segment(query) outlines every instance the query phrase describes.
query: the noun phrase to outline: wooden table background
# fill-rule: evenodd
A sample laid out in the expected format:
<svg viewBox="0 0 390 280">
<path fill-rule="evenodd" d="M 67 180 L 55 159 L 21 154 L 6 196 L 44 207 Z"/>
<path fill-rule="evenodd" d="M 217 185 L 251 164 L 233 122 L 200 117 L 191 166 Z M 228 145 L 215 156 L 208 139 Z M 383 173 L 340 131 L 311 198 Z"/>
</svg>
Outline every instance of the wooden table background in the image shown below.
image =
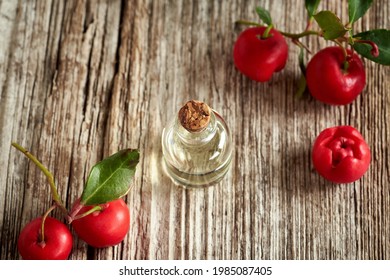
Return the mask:
<svg viewBox="0 0 390 280">
<path fill-rule="evenodd" d="M 235 27 L 234 22 L 239 19 L 258 20 L 254 10 L 258 4 L 269 9 L 277 28 L 285 31 L 300 32 L 305 28 L 306 14 L 303 1 L 185 1 L 153 0 L 111 1 L 24 1 L 0 0 L 0 221 L 1 259 L 20 259 L 16 247 L 18 235 L 26 223 L 42 214 L 52 204 L 47 179 L 36 166 L 10 145 L 12 141 L 18 142 L 34 154 L 53 172 L 61 197 L 68 207 L 80 196 L 90 168 L 98 161 L 122 148 L 138 148 L 142 154 L 130 193 L 125 197 L 131 212 L 131 228 L 124 242 L 114 248 L 92 249 L 76 237 L 70 259 L 390 259 L 390 120 L 389 69 L 366 60 L 367 84 L 363 93 L 350 105 L 339 107 L 328 106 L 309 98 L 298 99 L 294 97 L 299 77 L 298 48 L 289 41 L 289 56 L 286 68 L 267 83 L 256 83 L 242 76 L 234 67 L 232 56 L 233 43 L 243 27 Z M 162 172 L 160 139 L 163 127 L 172 119 L 182 104 L 189 99 L 203 100 L 223 115 L 232 131 L 235 151 L 231 170 L 225 179 L 214 187 L 192 190 L 176 186 Z M 369 170 L 362 179 L 354 183 L 337 185 L 327 182 L 314 171 L 311 161 L 311 145 L 320 131 L 332 125 L 353 125 L 364 135 L 372 150 L 372 162 Z M 386 0 L 375 2 L 367 14 L 355 24 L 356 31 L 389 27 L 390 8 Z M 319 9 L 330 9 L 347 22 L 347 0 L 322 2 Z M 303 40 L 314 51 L 331 44 L 312 36 Z M 61 219 L 61 213 L 55 209 L 54 216 Z"/>
</svg>

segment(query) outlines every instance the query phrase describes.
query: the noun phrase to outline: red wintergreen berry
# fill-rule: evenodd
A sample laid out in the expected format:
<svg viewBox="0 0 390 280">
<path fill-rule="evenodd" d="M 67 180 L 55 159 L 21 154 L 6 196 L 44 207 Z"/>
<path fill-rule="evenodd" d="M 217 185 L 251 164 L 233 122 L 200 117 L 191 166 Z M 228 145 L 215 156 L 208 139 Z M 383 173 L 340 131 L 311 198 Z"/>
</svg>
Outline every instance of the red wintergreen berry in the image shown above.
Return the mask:
<svg viewBox="0 0 390 280">
<path fill-rule="evenodd" d="M 113 246 L 122 242 L 129 230 L 130 224 L 130 214 L 127 206 L 123 199 L 118 199 L 98 206 L 92 213 L 85 216 L 83 214 L 94 208 L 93 206 L 83 206 L 78 213 L 81 217 L 75 219 L 72 223 L 74 229 L 77 235 L 89 245 L 93 247 L 98 248 Z"/>
<path fill-rule="evenodd" d="M 261 82 L 265 82 L 271 79 L 273 73 L 281 70 L 285 67 L 288 56 L 288 47 L 284 38 L 273 26 L 272 20 L 268 11 L 259 7 L 255 10 L 260 18 L 267 26 L 258 26 L 249 28 L 243 31 L 238 37 L 234 45 L 234 63 L 238 70 L 246 76 L 255 81 Z"/>
<path fill-rule="evenodd" d="M 371 5 L 372 0 L 348 0 L 348 9 L 349 21 L 344 25 L 338 16 L 330 10 L 317 11 L 320 0 L 306 0 L 305 5 L 308 17 L 306 28 L 302 32 L 294 33 L 286 32 L 275 29 L 269 12 L 263 8 L 258 7 L 256 11 L 265 26 L 256 22 L 239 19 L 236 23 L 251 26 L 239 34 L 238 38 L 234 45 L 233 57 L 235 65 L 240 72 L 255 81 L 264 82 L 269 80 L 274 72 L 280 71 L 286 64 L 288 49 L 284 38 L 290 38 L 293 44 L 297 45 L 300 49 L 298 60 L 302 75 L 299 81 L 297 97 L 308 91 L 317 99 L 328 104 L 337 105 L 343 105 L 351 103 L 362 91 L 366 82 L 364 66 L 358 54 L 374 62 L 385 65 L 390 65 L 390 31 L 385 29 L 369 30 L 354 35 L 353 28 L 354 23 L 365 14 Z M 310 62 L 310 69 L 306 69 L 304 51 L 313 52 L 300 39 L 307 36 L 316 36 L 332 42 L 338 46 L 329 48 L 315 52 Z M 313 23 L 317 23 L 317 28 L 313 27 Z"/>
<path fill-rule="evenodd" d="M 265 27 L 253 27 L 245 30 L 239 35 L 234 47 L 234 62 L 239 71 L 254 81 L 263 82 L 270 80 L 274 72 L 277 72 L 281 70 L 285 67 L 288 55 L 288 47 L 284 38 L 277 30 L 273 29 L 269 30 L 268 37 L 264 38 L 262 37 L 267 28 Z"/>
<path fill-rule="evenodd" d="M 315 170 L 323 177 L 328 180 L 335 183 L 351 183 L 359 179 L 365 174 L 369 167 L 371 159 L 371 153 L 368 145 L 363 137 L 358 130 L 350 126 L 337 126 L 329 128 L 323 130 L 316 138 L 312 148 L 312 159 Z"/>
<path fill-rule="evenodd" d="M 52 173 L 33 155 L 17 143 L 11 143 L 14 147 L 23 153 L 38 166 L 48 179 L 54 203 L 43 216 L 34 220 L 26 225 L 21 232 L 18 239 L 18 249 L 23 259 L 44 260 L 64 260 L 68 258 L 72 248 L 73 238 L 67 226 L 55 218 L 48 217 L 49 213 L 57 207 L 61 209 L 68 223 L 72 223 L 77 234 L 91 246 L 98 247 L 114 246 L 123 240 L 129 230 L 130 218 L 129 210 L 122 197 L 128 193 L 139 159 L 139 151 L 132 149 L 124 149 L 104 159 L 92 168 L 81 196 L 76 202 L 69 214 L 59 196 Z"/>
<path fill-rule="evenodd" d="M 139 161 L 139 150 L 125 149 L 111 156 L 96 164 L 92 169 L 87 180 L 84 190 L 80 198 L 74 205 L 70 214 L 70 219 L 76 234 L 90 246 L 98 248 L 112 246 L 116 245 L 124 239 L 129 229 L 130 221 L 130 215 L 129 210 L 124 200 L 120 198 L 128 193 L 132 178 L 135 173 L 136 166 Z"/>
<path fill-rule="evenodd" d="M 347 51 L 349 57 L 345 58 L 343 51 L 340 47 L 328 47 L 315 54 L 308 64 L 306 71 L 307 84 L 309 91 L 314 98 L 322 102 L 332 105 L 343 105 L 348 104 L 355 100 L 357 96 L 361 93 L 365 86 L 366 82 L 366 74 L 363 64 L 358 55 L 357 55 L 350 50 Z M 344 68 L 344 62 L 347 61 L 348 65 L 347 69 Z"/>
<path fill-rule="evenodd" d="M 48 217 L 49 212 L 55 207 L 53 205 L 43 217 L 36 218 L 25 226 L 22 230 L 18 238 L 17 248 L 21 256 L 24 260 L 65 260 L 69 257 L 72 247 L 73 239 L 71 233 L 65 224 L 54 218 Z"/>
</svg>

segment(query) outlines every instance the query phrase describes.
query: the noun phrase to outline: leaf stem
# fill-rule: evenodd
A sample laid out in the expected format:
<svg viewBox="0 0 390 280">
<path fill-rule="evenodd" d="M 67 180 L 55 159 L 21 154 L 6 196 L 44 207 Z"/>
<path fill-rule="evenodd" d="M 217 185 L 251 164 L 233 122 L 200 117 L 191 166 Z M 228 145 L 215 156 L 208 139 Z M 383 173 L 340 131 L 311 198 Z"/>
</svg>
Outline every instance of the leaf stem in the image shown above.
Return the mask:
<svg viewBox="0 0 390 280">
<path fill-rule="evenodd" d="M 291 41 L 301 49 L 305 49 L 308 53 L 311 53 L 310 49 L 305 45 L 297 39 L 294 39 Z"/>
<path fill-rule="evenodd" d="M 34 162 L 40 170 L 44 173 L 47 178 L 49 182 L 52 195 L 54 201 L 59 207 L 63 213 L 67 216 L 68 212 L 61 200 L 59 195 L 57 191 L 57 188 L 55 184 L 53 175 L 48 170 L 39 160 L 24 148 L 18 144 L 16 143 L 12 143 L 13 148 L 14 147 L 21 152 L 28 158 Z"/>
<path fill-rule="evenodd" d="M 313 22 L 314 18 L 312 15 L 308 20 L 307 23 L 305 30 L 306 31 L 308 31 L 310 28 Z"/>
<path fill-rule="evenodd" d="M 377 45 L 372 41 L 368 40 L 361 40 L 357 39 L 353 41 L 356 43 L 367 44 L 371 46 L 371 51 L 370 51 L 373 57 L 378 57 L 379 55 L 379 49 Z"/>
<path fill-rule="evenodd" d="M 103 210 L 103 207 L 99 205 L 97 205 L 93 207 L 89 210 L 81 214 L 74 217 L 73 220 L 79 219 L 84 217 L 88 215 L 93 213 L 94 212 Z"/>
</svg>

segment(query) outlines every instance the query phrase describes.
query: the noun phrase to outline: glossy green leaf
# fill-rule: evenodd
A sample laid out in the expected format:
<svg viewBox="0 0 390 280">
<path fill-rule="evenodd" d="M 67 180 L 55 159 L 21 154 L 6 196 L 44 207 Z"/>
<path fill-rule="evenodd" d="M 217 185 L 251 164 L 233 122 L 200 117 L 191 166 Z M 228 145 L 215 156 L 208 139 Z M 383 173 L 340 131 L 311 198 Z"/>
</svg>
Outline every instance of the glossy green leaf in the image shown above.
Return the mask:
<svg viewBox="0 0 390 280">
<path fill-rule="evenodd" d="M 359 18 L 363 16 L 370 7 L 373 1 L 371 0 L 348 0 L 348 6 L 349 20 L 351 24 L 358 20 Z"/>
<path fill-rule="evenodd" d="M 256 10 L 257 13 L 261 20 L 267 25 L 271 25 L 272 23 L 272 19 L 270 15 L 269 11 L 261 7 L 257 7 Z"/>
<path fill-rule="evenodd" d="M 139 161 L 139 150 L 125 149 L 116 153 L 96 164 L 91 170 L 85 187 L 81 197 L 81 204 L 86 205 L 91 205 L 102 204 L 119 198 L 125 195 L 129 190 L 131 182 L 136 170 L 136 167 Z"/>
<path fill-rule="evenodd" d="M 347 30 L 341 22 L 340 20 L 333 12 L 329 11 L 322 11 L 314 15 L 314 17 L 316 21 L 322 30 L 323 32 L 323 37 L 328 40 L 330 40 L 338 38 L 344 36 L 344 35 L 347 31 Z"/>
<path fill-rule="evenodd" d="M 355 40 L 371 41 L 375 43 L 378 47 L 379 51 L 379 56 L 373 57 L 371 53 L 372 47 L 368 44 L 363 43 L 359 43 L 359 41 L 355 41 L 353 48 L 361 55 L 377 63 L 385 65 L 390 65 L 390 30 L 382 29 L 378 29 L 376 30 L 372 30 L 360 33 L 353 36 Z"/>
<path fill-rule="evenodd" d="M 314 14 L 316 14 L 317 9 L 320 2 L 320 0 L 305 0 L 305 6 L 308 13 L 308 15 L 310 18 L 313 17 Z"/>
</svg>

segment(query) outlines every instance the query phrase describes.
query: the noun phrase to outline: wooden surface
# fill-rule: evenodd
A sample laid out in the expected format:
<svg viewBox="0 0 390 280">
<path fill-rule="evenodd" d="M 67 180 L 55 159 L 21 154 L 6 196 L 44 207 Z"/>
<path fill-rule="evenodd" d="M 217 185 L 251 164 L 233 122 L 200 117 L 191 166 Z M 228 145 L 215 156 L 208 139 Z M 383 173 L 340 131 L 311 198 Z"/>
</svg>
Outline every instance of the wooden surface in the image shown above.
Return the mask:
<svg viewBox="0 0 390 280">
<path fill-rule="evenodd" d="M 308 98 L 298 99 L 294 97 L 299 77 L 298 48 L 289 41 L 289 56 L 286 68 L 267 83 L 255 83 L 242 76 L 233 66 L 232 47 L 237 36 L 244 27 L 235 27 L 234 22 L 239 19 L 258 20 L 254 10 L 257 4 L 269 9 L 277 29 L 300 33 L 306 26 L 306 14 L 303 1 L 167 1 L 24 1 L 0 0 L 0 9 L 0 255 L 1 259 L 20 259 L 16 247 L 18 235 L 25 224 L 45 211 L 52 204 L 47 179 L 36 166 L 10 145 L 12 141 L 18 142 L 36 156 L 53 172 L 61 196 L 68 208 L 80 196 L 90 169 L 98 161 L 122 148 L 140 148 L 141 157 L 131 191 L 125 198 L 131 212 L 131 228 L 124 242 L 114 248 L 92 249 L 76 237 L 70 259 L 390 259 L 390 116 L 389 69 L 366 60 L 367 84 L 363 93 L 349 106 L 331 107 Z M 190 99 L 202 100 L 221 113 L 232 130 L 235 151 L 231 170 L 220 184 L 206 189 L 188 190 L 174 185 L 162 171 L 160 139 L 163 127 L 171 120 L 183 103 Z M 372 159 L 370 169 L 361 180 L 349 185 L 328 183 L 314 171 L 311 161 L 311 146 L 317 134 L 329 126 L 351 124 L 361 132 L 371 147 Z M 355 24 L 356 31 L 389 27 L 390 8 L 386 0 L 375 1 L 367 14 Z M 332 10 L 347 22 L 347 1 L 322 1 L 319 8 Z M 314 52 L 327 45 L 322 38 L 311 37 L 303 40 Z M 54 216 L 61 219 L 60 211 L 55 209 Z"/>
</svg>

